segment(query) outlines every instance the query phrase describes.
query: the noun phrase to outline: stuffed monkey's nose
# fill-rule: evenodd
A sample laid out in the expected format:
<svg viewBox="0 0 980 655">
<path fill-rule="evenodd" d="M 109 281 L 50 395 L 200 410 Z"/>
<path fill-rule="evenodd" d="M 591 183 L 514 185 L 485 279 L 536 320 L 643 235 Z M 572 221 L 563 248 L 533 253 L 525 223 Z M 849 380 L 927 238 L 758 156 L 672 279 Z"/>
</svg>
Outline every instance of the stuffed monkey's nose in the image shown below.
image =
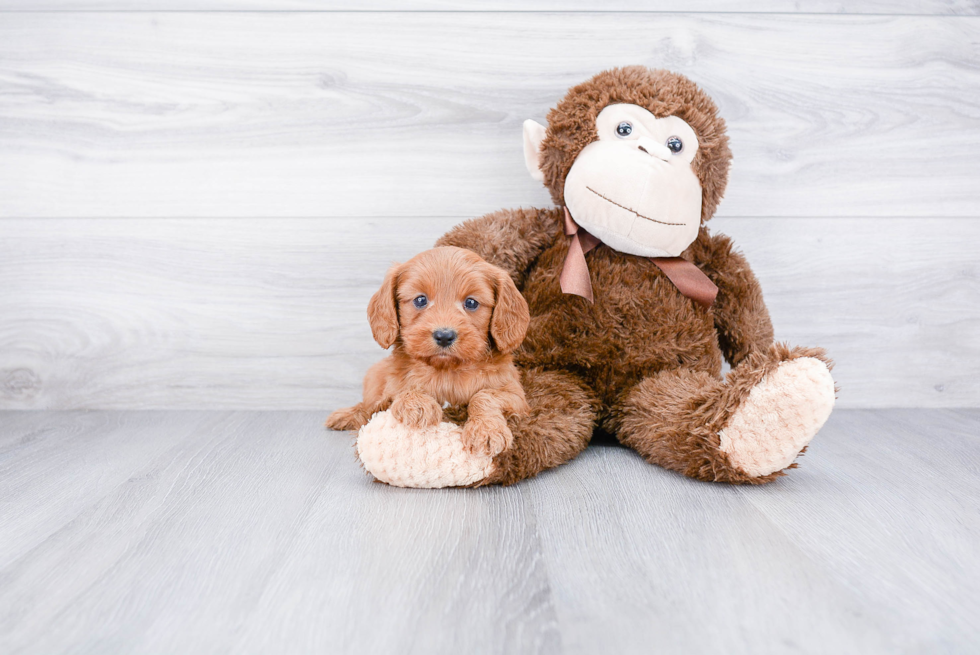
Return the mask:
<svg viewBox="0 0 980 655">
<path fill-rule="evenodd" d="M 638 140 L 638 149 L 648 154 L 664 161 L 669 161 L 672 154 L 670 150 L 667 146 L 656 141 L 649 137 L 641 136 Z"/>
<path fill-rule="evenodd" d="M 440 347 L 447 348 L 453 344 L 457 337 L 456 331 L 448 328 L 438 328 L 432 332 L 433 338 Z"/>
</svg>

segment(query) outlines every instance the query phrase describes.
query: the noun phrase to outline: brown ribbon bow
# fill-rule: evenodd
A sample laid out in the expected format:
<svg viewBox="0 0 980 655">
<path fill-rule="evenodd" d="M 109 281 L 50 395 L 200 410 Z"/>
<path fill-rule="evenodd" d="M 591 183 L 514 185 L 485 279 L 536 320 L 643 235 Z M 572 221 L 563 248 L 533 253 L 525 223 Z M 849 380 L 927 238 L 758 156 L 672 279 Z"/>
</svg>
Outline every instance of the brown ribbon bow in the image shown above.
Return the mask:
<svg viewBox="0 0 980 655">
<path fill-rule="evenodd" d="M 599 239 L 577 225 L 565 206 L 564 211 L 564 230 L 566 235 L 570 237 L 569 248 L 560 278 L 560 285 L 563 293 L 578 295 L 594 304 L 594 299 L 591 282 L 585 255 L 601 243 Z M 711 306 L 719 290 L 704 273 L 692 263 L 680 257 L 655 257 L 651 259 L 677 288 L 682 294 L 706 308 Z"/>
</svg>

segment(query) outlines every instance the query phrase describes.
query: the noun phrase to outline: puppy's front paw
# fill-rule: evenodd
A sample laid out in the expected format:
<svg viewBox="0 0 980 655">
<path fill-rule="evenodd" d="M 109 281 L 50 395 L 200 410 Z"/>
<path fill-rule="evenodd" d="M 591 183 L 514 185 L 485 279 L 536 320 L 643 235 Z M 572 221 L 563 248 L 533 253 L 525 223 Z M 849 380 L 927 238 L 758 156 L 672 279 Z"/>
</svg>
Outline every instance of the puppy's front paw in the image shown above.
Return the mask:
<svg viewBox="0 0 980 655">
<path fill-rule="evenodd" d="M 438 425 L 442 419 L 442 408 L 432 396 L 419 393 L 411 393 L 397 397 L 391 405 L 390 412 L 396 420 L 408 427 L 418 429 Z"/>
<path fill-rule="evenodd" d="M 368 422 L 369 418 L 359 404 L 354 406 L 334 411 L 327 419 L 325 424 L 327 428 L 339 431 L 354 430 L 358 430 Z"/>
<path fill-rule="evenodd" d="M 461 436 L 464 449 L 473 454 L 487 454 L 495 456 L 511 446 L 513 442 L 513 435 L 507 424 L 506 420 L 501 417 L 497 418 L 471 418 L 466 422 Z"/>
</svg>

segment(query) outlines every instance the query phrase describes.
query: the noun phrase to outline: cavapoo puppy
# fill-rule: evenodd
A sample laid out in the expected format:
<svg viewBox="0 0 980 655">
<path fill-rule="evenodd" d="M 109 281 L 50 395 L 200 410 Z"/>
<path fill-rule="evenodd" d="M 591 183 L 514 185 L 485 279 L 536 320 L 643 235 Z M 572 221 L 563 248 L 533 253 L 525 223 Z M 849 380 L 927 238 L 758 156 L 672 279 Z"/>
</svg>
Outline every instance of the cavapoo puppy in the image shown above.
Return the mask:
<svg viewBox="0 0 980 655">
<path fill-rule="evenodd" d="M 462 433 L 463 446 L 470 451 L 497 454 L 511 445 L 513 437 L 507 425 L 507 417 L 529 411 L 518 373 L 510 354 L 522 344 L 529 322 L 529 307 L 508 274 L 468 250 L 454 247 L 440 247 L 423 252 L 405 263 L 391 267 L 379 291 L 370 300 L 367 312 L 373 335 L 383 349 L 395 345 L 391 355 L 370 368 L 364 380 L 362 403 L 332 413 L 325 424 L 335 430 L 357 430 L 367 423 L 375 412 L 389 409 L 395 419 L 412 428 L 435 426 L 443 419 L 443 404 L 468 405 L 468 418 Z"/>
</svg>

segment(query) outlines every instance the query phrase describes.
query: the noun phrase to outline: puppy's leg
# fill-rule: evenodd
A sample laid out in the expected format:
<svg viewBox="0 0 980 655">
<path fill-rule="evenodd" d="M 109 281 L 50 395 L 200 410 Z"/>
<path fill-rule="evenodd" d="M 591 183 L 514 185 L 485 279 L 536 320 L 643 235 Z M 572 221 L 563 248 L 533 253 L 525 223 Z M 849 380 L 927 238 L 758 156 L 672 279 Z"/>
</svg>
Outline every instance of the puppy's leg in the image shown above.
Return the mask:
<svg viewBox="0 0 980 655">
<path fill-rule="evenodd" d="M 431 427 L 437 425 L 441 422 L 443 414 L 441 405 L 429 394 L 416 390 L 410 390 L 397 395 L 391 405 L 390 412 L 395 419 L 410 428 L 418 428 Z"/>
<path fill-rule="evenodd" d="M 462 438 L 464 448 L 472 453 L 484 453 L 494 456 L 510 447 L 513 443 L 513 435 L 507 423 L 507 416 L 526 413 L 527 407 L 523 392 L 518 385 L 517 391 L 484 389 L 473 395 L 468 406 L 468 419 L 463 429 Z"/>
<path fill-rule="evenodd" d="M 351 430 L 357 430 L 364 426 L 370 419 L 371 415 L 363 403 L 359 403 L 354 406 L 337 410 L 332 413 L 328 418 L 325 424 L 327 428 L 340 431 Z"/>
<path fill-rule="evenodd" d="M 365 376 L 363 383 L 363 401 L 354 406 L 334 411 L 328 418 L 326 422 L 326 427 L 337 431 L 352 430 L 358 430 L 368 422 L 374 413 L 386 409 L 390 403 L 390 399 L 386 398 L 385 391 L 387 380 L 392 374 L 393 365 L 390 357 L 378 362 L 371 366 Z"/>
</svg>

